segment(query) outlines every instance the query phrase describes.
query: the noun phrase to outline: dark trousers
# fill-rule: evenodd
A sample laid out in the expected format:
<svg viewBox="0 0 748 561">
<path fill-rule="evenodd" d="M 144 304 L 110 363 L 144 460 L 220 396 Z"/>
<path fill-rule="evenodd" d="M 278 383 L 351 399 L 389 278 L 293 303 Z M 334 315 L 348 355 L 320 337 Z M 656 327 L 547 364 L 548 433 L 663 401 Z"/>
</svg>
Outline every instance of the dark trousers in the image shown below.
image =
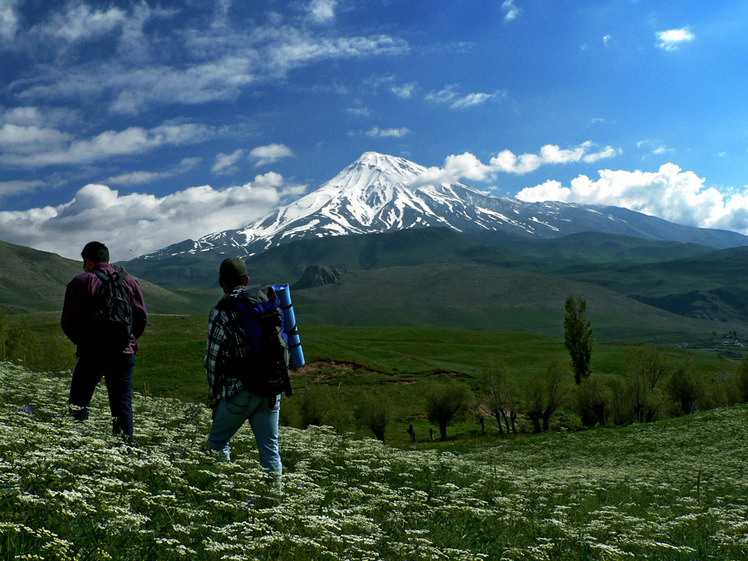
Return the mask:
<svg viewBox="0 0 748 561">
<path fill-rule="evenodd" d="M 82 421 L 88 418 L 89 414 L 88 408 L 95 389 L 103 376 L 105 380 L 111 413 L 113 418 L 113 433 L 124 437 L 126 441 L 132 442 L 133 434 L 132 387 L 135 359 L 135 354 L 117 354 L 105 356 L 93 355 L 83 355 L 79 356 L 74 369 L 71 382 L 69 402 L 71 406 L 71 413 L 76 420 Z"/>
</svg>

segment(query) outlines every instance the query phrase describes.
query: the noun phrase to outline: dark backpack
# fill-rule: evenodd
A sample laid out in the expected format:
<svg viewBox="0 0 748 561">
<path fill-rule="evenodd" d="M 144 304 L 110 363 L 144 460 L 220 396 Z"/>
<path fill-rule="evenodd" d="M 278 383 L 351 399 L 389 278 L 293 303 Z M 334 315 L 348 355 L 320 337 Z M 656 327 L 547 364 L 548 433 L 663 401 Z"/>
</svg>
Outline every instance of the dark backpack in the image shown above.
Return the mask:
<svg viewBox="0 0 748 561">
<path fill-rule="evenodd" d="M 223 299 L 218 304 L 219 308 L 226 310 L 233 326 L 232 333 L 229 337 L 228 355 L 223 365 L 225 375 L 240 380 L 244 388 L 254 395 L 272 397 L 282 393 L 292 395 L 289 374 L 289 349 L 286 336 L 283 331 L 283 313 L 281 303 L 271 286 L 262 286 L 244 290 L 236 296 L 230 296 Z"/>
<path fill-rule="evenodd" d="M 95 302 L 93 324 L 94 345 L 100 350 L 121 351 L 129 345 L 132 331 L 132 296 L 123 282 L 127 274 L 123 268 L 115 267 L 115 274 L 111 276 L 97 268 L 92 271 L 102 280 L 102 286 L 98 293 Z"/>
</svg>

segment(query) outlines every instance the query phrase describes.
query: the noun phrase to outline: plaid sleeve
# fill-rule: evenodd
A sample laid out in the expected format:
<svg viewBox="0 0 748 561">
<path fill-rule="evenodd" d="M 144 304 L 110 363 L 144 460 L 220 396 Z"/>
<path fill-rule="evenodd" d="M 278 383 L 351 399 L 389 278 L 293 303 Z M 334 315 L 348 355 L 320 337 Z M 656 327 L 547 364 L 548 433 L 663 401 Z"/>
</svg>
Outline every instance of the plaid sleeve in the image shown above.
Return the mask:
<svg viewBox="0 0 748 561">
<path fill-rule="evenodd" d="M 209 406 L 214 407 L 222 397 L 224 392 L 223 390 L 224 382 L 217 368 L 223 345 L 226 338 L 224 315 L 217 308 L 213 308 L 210 313 L 209 318 L 209 323 L 208 336 L 204 361 L 209 390 L 208 396 Z"/>
</svg>

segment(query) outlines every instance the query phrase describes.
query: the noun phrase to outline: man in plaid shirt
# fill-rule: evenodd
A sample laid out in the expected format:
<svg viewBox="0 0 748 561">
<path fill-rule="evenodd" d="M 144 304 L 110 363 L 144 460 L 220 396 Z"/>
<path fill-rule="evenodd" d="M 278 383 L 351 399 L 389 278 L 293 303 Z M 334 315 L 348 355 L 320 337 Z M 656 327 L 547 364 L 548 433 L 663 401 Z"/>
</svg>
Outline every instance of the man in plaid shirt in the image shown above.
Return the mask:
<svg viewBox="0 0 748 561">
<path fill-rule="evenodd" d="M 209 405 L 213 411 L 213 419 L 208 439 L 211 448 L 219 453 L 222 460 L 230 461 L 230 441 L 245 421 L 249 421 L 256 440 L 262 467 L 279 478 L 282 473 L 282 467 L 278 444 L 280 395 L 269 397 L 254 395 L 244 388 L 241 381 L 225 373 L 223 366 L 228 358 L 229 347 L 236 339 L 235 331 L 237 323 L 230 316 L 232 308 L 220 305 L 224 300 L 240 296 L 250 281 L 245 264 L 240 258 L 229 258 L 222 262 L 219 271 L 219 282 L 225 295 L 209 314 L 209 330 L 204 362 L 209 389 Z"/>
</svg>

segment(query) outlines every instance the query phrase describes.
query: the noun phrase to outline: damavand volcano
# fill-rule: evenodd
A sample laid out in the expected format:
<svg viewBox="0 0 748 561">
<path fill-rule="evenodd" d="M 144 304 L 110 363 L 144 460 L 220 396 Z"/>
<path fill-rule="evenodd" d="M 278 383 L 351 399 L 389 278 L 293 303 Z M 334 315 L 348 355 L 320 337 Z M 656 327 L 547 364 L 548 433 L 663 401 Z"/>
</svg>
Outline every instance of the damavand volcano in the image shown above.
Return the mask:
<svg viewBox="0 0 748 561">
<path fill-rule="evenodd" d="M 187 240 L 148 254 L 137 260 L 172 259 L 178 255 L 211 252 L 222 255 L 251 256 L 275 246 L 297 240 L 333 236 L 390 232 L 412 228 L 447 227 L 468 235 L 495 231 L 545 238 L 559 237 L 580 232 L 601 232 L 639 237 L 644 239 L 696 243 L 718 248 L 748 245 L 748 238 L 734 232 L 701 229 L 675 224 L 623 208 L 550 202 L 528 203 L 513 198 L 496 196 L 461 183 L 430 180 L 429 169 L 406 159 L 374 152 L 367 152 L 317 189 L 266 216 L 238 229 L 209 234 L 197 240 Z"/>
</svg>

